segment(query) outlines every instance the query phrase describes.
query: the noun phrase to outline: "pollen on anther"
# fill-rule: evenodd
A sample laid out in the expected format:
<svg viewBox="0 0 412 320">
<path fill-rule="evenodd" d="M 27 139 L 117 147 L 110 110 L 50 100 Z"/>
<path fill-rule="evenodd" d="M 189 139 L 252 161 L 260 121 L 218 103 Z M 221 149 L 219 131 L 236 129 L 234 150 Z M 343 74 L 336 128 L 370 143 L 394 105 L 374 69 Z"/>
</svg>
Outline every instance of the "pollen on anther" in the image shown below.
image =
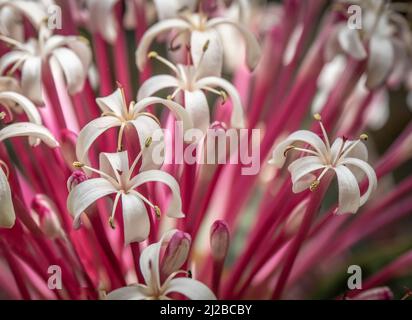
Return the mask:
<svg viewBox="0 0 412 320">
<path fill-rule="evenodd" d="M 318 113 L 317 113 L 313 115 L 313 118 L 318 121 L 321 121 L 322 119 L 321 115 Z"/>
<path fill-rule="evenodd" d="M 150 51 L 152 52 L 149 52 L 147 56 L 149 57 L 147 58 L 156 58 L 158 55 L 158 53 L 154 51 Z"/>
<path fill-rule="evenodd" d="M 161 211 L 159 207 L 158 206 L 154 206 L 154 210 L 157 218 L 159 219 L 161 216 Z"/>
<path fill-rule="evenodd" d="M 368 135 L 364 133 L 365 134 L 361 134 L 360 137 L 361 140 L 366 141 L 368 140 Z"/>
<path fill-rule="evenodd" d="M 0 112 L 0 120 L 1 120 L 5 119 L 6 115 L 6 113 L 4 112 Z"/>
<path fill-rule="evenodd" d="M 311 192 L 312 192 L 316 191 L 320 183 L 320 181 L 319 180 L 315 180 L 310 184 L 309 188 Z"/>
<path fill-rule="evenodd" d="M 147 148 L 151 145 L 152 141 L 152 137 L 148 137 L 145 141 L 145 147 Z"/>
<path fill-rule="evenodd" d="M 84 167 L 84 164 L 78 161 L 74 161 L 76 162 L 73 162 L 73 167 L 77 168 L 81 168 Z"/>
<path fill-rule="evenodd" d="M 109 221 L 109 224 L 112 229 L 115 229 L 115 225 L 113 217 L 110 217 L 108 221 Z"/>
</svg>

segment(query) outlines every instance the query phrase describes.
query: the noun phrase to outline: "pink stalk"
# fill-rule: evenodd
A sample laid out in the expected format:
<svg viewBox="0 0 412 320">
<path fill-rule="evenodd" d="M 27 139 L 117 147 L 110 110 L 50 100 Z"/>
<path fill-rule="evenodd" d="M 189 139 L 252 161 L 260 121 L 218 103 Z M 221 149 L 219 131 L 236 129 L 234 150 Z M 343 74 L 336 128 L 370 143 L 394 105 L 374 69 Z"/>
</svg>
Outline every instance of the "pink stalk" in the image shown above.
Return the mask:
<svg viewBox="0 0 412 320">
<path fill-rule="evenodd" d="M 109 61 L 109 56 L 107 50 L 107 46 L 101 35 L 97 31 L 93 35 L 93 44 L 95 55 L 97 67 L 99 75 L 100 89 L 100 96 L 105 96 L 109 95 L 112 91 L 113 85 L 113 81 L 111 75 L 111 69 Z"/>
</svg>

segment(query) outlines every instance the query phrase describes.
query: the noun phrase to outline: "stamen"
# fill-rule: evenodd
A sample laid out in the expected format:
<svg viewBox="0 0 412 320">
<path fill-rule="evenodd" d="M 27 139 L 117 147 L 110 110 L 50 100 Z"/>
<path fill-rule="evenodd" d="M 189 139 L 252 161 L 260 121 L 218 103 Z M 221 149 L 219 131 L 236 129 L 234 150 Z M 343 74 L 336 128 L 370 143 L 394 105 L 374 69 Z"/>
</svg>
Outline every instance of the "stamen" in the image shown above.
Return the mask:
<svg viewBox="0 0 412 320">
<path fill-rule="evenodd" d="M 211 92 L 221 97 L 224 104 L 227 100 L 228 96 L 226 92 L 222 90 L 217 90 L 213 88 L 206 86 L 201 89 L 203 89 L 207 91 Z"/>
<path fill-rule="evenodd" d="M 181 90 L 181 88 L 177 87 L 179 88 L 176 88 L 172 94 L 167 96 L 168 101 L 169 100 L 173 100 L 176 96 Z"/>
<path fill-rule="evenodd" d="M 81 168 L 85 167 L 85 164 L 82 163 L 78 161 L 74 161 L 73 163 L 73 167 L 77 168 Z"/>
<path fill-rule="evenodd" d="M 175 65 L 173 64 L 168 60 L 162 57 L 155 51 L 152 51 L 148 53 L 148 58 L 153 59 L 155 59 L 162 63 L 168 67 L 177 74 L 178 72 L 178 71 Z"/>
<path fill-rule="evenodd" d="M 147 148 L 151 145 L 152 141 L 152 137 L 148 137 L 145 142 L 145 147 Z"/>
<path fill-rule="evenodd" d="M 304 152 L 310 154 L 317 156 L 319 156 L 319 154 L 315 151 L 303 148 L 296 147 L 292 145 L 290 145 L 285 149 L 284 154 L 285 158 L 289 152 L 290 151 L 292 150 Z"/>
<path fill-rule="evenodd" d="M 6 44 L 19 49 L 23 51 L 26 51 L 25 47 L 19 42 L 13 39 L 6 36 L 0 35 L 0 41 L 2 41 L 6 43 Z"/>
<path fill-rule="evenodd" d="M 127 178 L 127 179 L 131 179 L 130 178 L 135 168 L 143 153 L 144 149 L 141 149 L 139 153 L 136 157 L 134 161 L 129 170 L 129 172 Z M 152 138 L 150 135 L 145 141 L 144 147 L 146 148 L 150 147 L 150 146 L 152 142 Z"/>
<path fill-rule="evenodd" d="M 123 135 L 126 124 L 124 123 L 122 123 L 119 130 L 117 145 L 117 150 L 118 152 L 122 151 L 122 145 L 123 139 Z"/>
<path fill-rule="evenodd" d="M 317 113 L 313 116 L 316 121 L 318 121 L 323 135 L 327 149 L 330 151 L 330 142 L 325 128 L 322 122 L 322 118 L 320 114 L 318 113 Z"/>
<path fill-rule="evenodd" d="M 153 208 L 155 212 L 157 219 L 160 219 L 161 217 L 161 210 L 158 206 L 154 206 L 154 208 Z"/>
<path fill-rule="evenodd" d="M 114 215 L 115 215 L 116 210 L 121 194 L 121 192 L 118 192 L 115 197 L 112 210 L 111 216 L 109 218 L 108 222 L 112 229 L 115 229 Z"/>
<path fill-rule="evenodd" d="M 0 120 L 4 120 L 6 116 L 6 113 L 4 112 L 0 112 Z"/>
<path fill-rule="evenodd" d="M 364 133 L 360 135 L 360 139 L 364 141 L 367 141 L 368 139 L 368 135 Z"/>
<path fill-rule="evenodd" d="M 74 161 L 76 162 L 73 162 L 73 167 L 78 168 L 83 168 L 90 171 L 100 175 L 109 181 L 115 186 L 119 185 L 118 184 L 118 183 L 114 178 L 107 174 L 102 171 L 96 169 L 86 165 L 85 164 L 78 161 Z M 119 180 L 120 181 L 119 177 L 117 176 Z M 117 174 L 116 171 L 115 174 Z"/>
<path fill-rule="evenodd" d="M 314 180 L 310 185 L 309 189 L 310 189 L 311 192 L 313 192 L 317 190 L 320 183 L 320 181 L 318 180 Z"/>
</svg>

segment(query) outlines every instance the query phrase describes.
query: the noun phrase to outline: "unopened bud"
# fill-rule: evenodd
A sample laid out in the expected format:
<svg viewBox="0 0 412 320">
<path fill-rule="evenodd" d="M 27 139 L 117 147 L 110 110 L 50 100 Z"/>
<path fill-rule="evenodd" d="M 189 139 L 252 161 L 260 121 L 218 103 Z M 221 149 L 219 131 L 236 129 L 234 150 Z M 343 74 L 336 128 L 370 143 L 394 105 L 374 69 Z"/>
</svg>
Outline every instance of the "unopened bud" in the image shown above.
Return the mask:
<svg viewBox="0 0 412 320">
<path fill-rule="evenodd" d="M 364 291 L 349 299 L 352 300 L 392 300 L 393 298 L 393 294 L 390 288 L 386 287 L 375 287 L 377 288 L 373 288 Z"/>
<path fill-rule="evenodd" d="M 68 179 L 67 182 L 67 188 L 69 192 L 76 186 L 80 183 L 81 183 L 87 180 L 88 179 L 86 174 L 82 171 L 77 171 L 74 171 Z"/>
<path fill-rule="evenodd" d="M 31 208 L 34 213 L 37 214 L 39 227 L 46 235 L 52 239 L 58 238 L 63 236 L 64 232 L 62 228 L 60 219 L 57 212 L 58 210 L 56 206 L 47 196 L 41 194 L 37 194 L 34 198 L 31 204 Z"/>
<path fill-rule="evenodd" d="M 188 256 L 191 244 L 191 239 L 190 235 L 181 231 L 176 231 L 178 232 L 174 233 L 167 245 L 161 264 L 161 274 L 166 277 L 172 273 L 180 269 L 186 260 Z"/>
<path fill-rule="evenodd" d="M 230 242 L 230 236 L 229 229 L 226 223 L 222 220 L 218 220 L 213 223 L 210 232 L 210 239 L 211 253 L 214 260 L 219 261 L 223 261 L 226 257 L 228 250 Z"/>
</svg>

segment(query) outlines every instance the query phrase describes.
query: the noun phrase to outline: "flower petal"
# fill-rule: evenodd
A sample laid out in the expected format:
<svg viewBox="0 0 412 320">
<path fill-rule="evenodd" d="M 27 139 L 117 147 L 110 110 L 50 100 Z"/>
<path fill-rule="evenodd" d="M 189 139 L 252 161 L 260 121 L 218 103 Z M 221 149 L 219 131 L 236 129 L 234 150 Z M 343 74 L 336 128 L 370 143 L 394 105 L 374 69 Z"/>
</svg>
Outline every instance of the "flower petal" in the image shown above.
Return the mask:
<svg viewBox="0 0 412 320">
<path fill-rule="evenodd" d="M 119 116 L 123 114 L 124 103 L 125 103 L 123 98 L 122 91 L 119 87 L 111 94 L 105 97 L 101 97 L 96 99 L 96 101 L 98 105 L 103 112 L 112 112 Z"/>
<path fill-rule="evenodd" d="M 13 205 L 12 200 L 10 187 L 6 176 L 3 171 L 0 165 L 0 228 L 10 228 L 14 226 L 15 220 L 15 214 Z"/>
<path fill-rule="evenodd" d="M 63 48 L 58 48 L 53 51 L 52 55 L 55 57 L 61 68 L 65 77 L 67 85 L 67 88 L 70 94 L 73 94 L 78 92 L 82 89 L 87 75 L 87 71 L 77 55 L 71 50 L 67 48 L 61 47 Z"/>
<path fill-rule="evenodd" d="M 83 127 L 78 136 L 76 146 L 76 154 L 78 161 L 86 164 L 90 163 L 88 159 L 88 152 L 91 146 L 97 138 L 107 130 L 114 127 L 121 125 L 120 120 L 114 117 L 109 116 L 105 116 L 91 121 L 87 125 Z"/>
<path fill-rule="evenodd" d="M 0 4 L 0 10 L 5 6 L 9 6 L 14 9 L 18 12 L 26 17 L 32 24 L 37 30 L 46 18 L 47 20 L 47 15 L 40 4 L 35 2 L 15 0 L 13 1 L 5 1 Z"/>
<path fill-rule="evenodd" d="M 334 168 L 337 176 L 339 192 L 339 203 L 338 214 L 349 213 L 356 213 L 360 205 L 360 193 L 357 181 L 355 177 L 349 169 L 343 165 L 340 165 Z"/>
<path fill-rule="evenodd" d="M 74 218 L 73 227 L 76 229 L 80 227 L 80 215 L 93 203 L 99 199 L 107 195 L 112 194 L 117 192 L 117 191 L 110 182 L 103 178 L 93 178 L 95 179 L 90 179 L 83 182 L 74 187 L 70 193 L 67 200 L 67 206 L 68 210 Z"/>
<path fill-rule="evenodd" d="M 234 22 L 230 20 L 222 18 L 213 18 L 208 23 L 208 27 L 211 28 L 220 25 L 229 25 L 233 27 L 242 35 L 245 42 L 246 54 L 246 62 L 249 68 L 252 70 L 256 67 L 260 59 L 261 54 L 261 50 L 260 45 L 255 36 L 245 27 L 242 24 Z"/>
<path fill-rule="evenodd" d="M 316 177 L 310 173 L 317 170 L 324 168 L 325 166 L 317 156 L 305 156 L 294 161 L 287 167 L 292 176 L 292 181 L 293 185 L 292 189 L 294 193 L 298 193 L 306 190 L 315 179 Z"/>
<path fill-rule="evenodd" d="M 182 208 L 181 198 L 180 193 L 180 188 L 176 180 L 169 174 L 165 172 L 158 170 L 149 170 L 141 172 L 131 180 L 132 189 L 136 188 L 141 185 L 147 182 L 160 182 L 165 184 L 169 187 L 172 192 L 172 197 L 166 214 L 170 217 L 177 218 L 183 218 L 185 215 L 181 212 Z"/>
<path fill-rule="evenodd" d="M 189 10 L 190 12 L 194 11 L 196 5 L 196 1 L 190 0 L 176 0 L 172 1 L 168 0 L 154 0 L 155 5 L 158 18 L 158 20 L 161 20 L 173 18 L 177 17 L 180 11 L 180 10 L 185 9 Z"/>
<path fill-rule="evenodd" d="M 242 104 L 241 99 L 237 90 L 231 83 L 224 79 L 216 77 L 208 77 L 200 79 L 196 84 L 200 88 L 206 86 L 219 87 L 223 89 L 228 95 L 232 101 L 233 107 L 231 118 L 231 125 L 236 128 L 242 128 L 245 126 L 244 121 L 244 110 Z"/>
<path fill-rule="evenodd" d="M 169 31 L 173 29 L 177 31 L 187 29 L 188 31 L 191 27 L 187 22 L 181 19 L 166 19 L 168 20 L 161 21 L 155 24 L 146 31 L 143 36 L 140 42 L 136 52 L 136 63 L 140 71 L 144 69 L 145 63 L 147 59 L 147 54 L 150 46 L 153 40 L 159 35 L 164 32 Z"/>
<path fill-rule="evenodd" d="M 200 90 L 190 91 L 184 90 L 185 104 L 185 108 L 191 117 L 194 127 L 201 130 L 205 134 L 210 124 L 210 115 L 209 106 L 206 98 L 204 93 Z"/>
<path fill-rule="evenodd" d="M 175 116 L 175 117 L 183 122 L 183 130 L 185 131 L 189 129 L 193 128 L 193 123 L 187 111 L 179 104 L 170 100 L 154 97 L 148 97 L 141 100 L 135 104 L 134 109 L 134 113 L 137 114 L 141 112 L 146 108 L 151 105 L 156 104 L 160 104 L 168 108 Z"/>
<path fill-rule="evenodd" d="M 113 12 L 114 6 L 119 0 L 89 0 L 85 3 L 87 3 L 89 11 L 91 14 L 91 18 L 92 28 L 100 33 L 107 42 L 113 44 L 116 39 L 118 30 L 118 25 Z"/>
<path fill-rule="evenodd" d="M 7 53 L 0 57 L 0 73 L 1 75 L 5 74 L 6 71 L 14 65 L 21 60 L 25 59 L 27 57 L 27 53 L 22 51 L 15 50 Z"/>
<path fill-rule="evenodd" d="M 42 94 L 41 77 L 41 57 L 31 57 L 27 58 L 23 65 L 22 69 L 22 73 L 21 84 L 23 92 L 31 99 L 36 102 L 39 103 L 43 102 Z"/>
<path fill-rule="evenodd" d="M 150 231 L 150 222 L 146 208 L 144 204 L 140 198 L 136 195 L 132 194 L 122 194 L 122 209 L 124 225 L 124 236 L 125 246 L 133 242 L 140 242 L 145 240 L 148 238 Z"/>
<path fill-rule="evenodd" d="M 41 140 L 45 143 L 50 147 L 54 148 L 59 146 L 59 144 L 48 129 L 44 126 L 28 122 L 22 122 L 18 123 L 14 123 L 7 126 L 0 130 L 0 141 L 2 141 L 9 138 L 16 137 L 26 136 Z"/>
<path fill-rule="evenodd" d="M 109 153 L 100 153 L 99 158 L 99 170 L 114 178 L 116 172 L 126 172 L 129 170 L 129 166 L 128 151 L 121 151 L 123 152 Z"/>
<path fill-rule="evenodd" d="M 145 288 L 141 285 L 139 284 L 135 284 L 137 285 L 132 285 L 116 289 L 108 294 L 107 297 L 108 300 L 143 300 L 147 298 L 149 296 L 147 296 Z"/>
<path fill-rule="evenodd" d="M 152 95 L 158 91 L 166 88 L 177 87 L 179 86 L 178 80 L 174 77 L 169 75 L 157 75 L 159 76 L 154 76 L 145 81 L 140 87 L 138 93 L 137 97 L 137 101 L 139 101 L 143 99 L 144 98 L 152 96 Z"/>
<path fill-rule="evenodd" d="M 354 166 L 360 169 L 365 173 L 368 178 L 368 188 L 364 194 L 360 197 L 360 206 L 362 206 L 369 198 L 372 192 L 376 189 L 377 185 L 377 179 L 376 174 L 373 168 L 366 162 L 359 159 L 353 158 L 346 158 L 342 161 L 341 162 L 342 164 Z"/>
<path fill-rule="evenodd" d="M 170 281 L 165 292 L 165 295 L 169 293 L 175 292 L 180 293 L 192 300 L 216 300 L 216 296 L 214 294 L 206 285 L 201 282 L 194 279 L 188 278 L 175 278 Z"/>
<path fill-rule="evenodd" d="M 209 30 L 201 31 L 195 30 L 191 32 L 190 48 L 194 66 L 199 70 L 198 73 L 200 77 L 210 76 L 214 76 L 218 77 L 221 75 L 223 62 L 223 48 L 222 41 L 217 30 L 211 29 Z M 205 44 L 208 42 L 207 50 L 205 52 Z"/>
<path fill-rule="evenodd" d="M 153 153 L 155 149 L 160 148 L 164 149 L 164 137 L 163 132 L 159 125 L 155 120 L 148 116 L 144 115 L 139 115 L 136 119 L 131 121 L 135 128 L 137 132 L 141 149 L 145 149 L 142 155 L 142 162 L 140 167 L 140 171 L 144 171 L 154 169 L 159 169 L 164 161 L 164 153 L 161 159 L 153 159 L 154 154 Z M 145 147 L 145 144 L 148 138 L 154 138 L 155 132 L 160 135 L 155 137 L 157 138 L 152 140 L 152 142 L 149 147 Z"/>
<path fill-rule="evenodd" d="M 354 58 L 358 60 L 362 60 L 367 57 L 367 53 L 361 40 L 358 30 L 354 29 L 350 29 L 345 23 L 340 28 L 338 35 L 338 41 L 342 49 L 348 54 Z"/>
<path fill-rule="evenodd" d="M 376 36 L 372 36 L 370 40 L 369 47 L 369 56 L 367 70 L 367 77 L 366 86 L 371 89 L 375 88 L 382 84 L 386 79 L 390 72 L 393 66 L 394 62 L 394 48 L 391 42 L 390 38 Z"/>
<path fill-rule="evenodd" d="M 286 159 L 285 154 L 284 154 L 287 147 L 297 141 L 306 143 L 313 147 L 318 154 L 321 159 L 325 157 L 327 150 L 325 145 L 321 138 L 313 132 L 306 130 L 299 130 L 289 135 L 289 136 L 283 141 L 277 145 L 273 151 L 273 156 L 270 162 L 278 167 L 282 167 Z"/>
</svg>

